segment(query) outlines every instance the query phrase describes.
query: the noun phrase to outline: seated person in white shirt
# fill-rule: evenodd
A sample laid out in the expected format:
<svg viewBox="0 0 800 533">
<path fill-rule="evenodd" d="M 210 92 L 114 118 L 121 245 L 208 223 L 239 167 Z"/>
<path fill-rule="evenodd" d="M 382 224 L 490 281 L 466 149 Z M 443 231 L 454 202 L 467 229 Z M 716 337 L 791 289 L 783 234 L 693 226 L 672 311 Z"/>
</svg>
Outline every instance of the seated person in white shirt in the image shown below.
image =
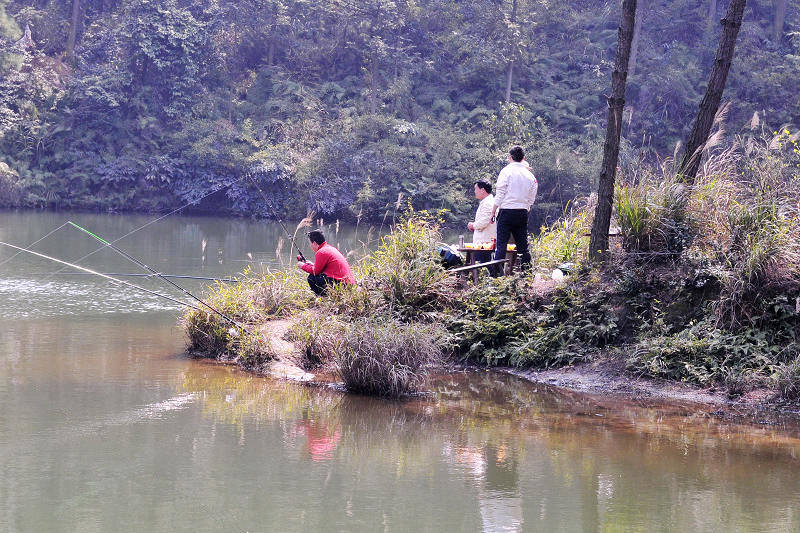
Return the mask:
<svg viewBox="0 0 800 533">
<path fill-rule="evenodd" d="M 494 259 L 503 259 L 506 255 L 506 250 L 510 235 L 514 235 L 517 251 L 521 256 L 520 260 L 522 268 L 527 268 L 530 264 L 531 258 L 528 247 L 528 233 L 527 228 L 529 211 L 536 198 L 538 184 L 528 165 L 524 160 L 524 149 L 519 146 L 514 146 L 509 152 L 509 164 L 502 169 L 498 177 L 492 217 L 497 223 L 497 242 Z"/>
<path fill-rule="evenodd" d="M 477 245 L 486 242 L 490 242 L 497 237 L 497 225 L 492 219 L 492 213 L 494 202 L 494 197 L 492 193 L 492 185 L 485 181 L 478 181 L 474 183 L 474 192 L 475 196 L 480 202 L 475 215 L 475 220 L 468 223 L 467 226 L 468 230 L 473 232 L 473 243 Z M 481 250 L 474 252 L 475 262 L 480 263 L 487 262 L 492 259 L 492 251 L 488 250 Z"/>
</svg>

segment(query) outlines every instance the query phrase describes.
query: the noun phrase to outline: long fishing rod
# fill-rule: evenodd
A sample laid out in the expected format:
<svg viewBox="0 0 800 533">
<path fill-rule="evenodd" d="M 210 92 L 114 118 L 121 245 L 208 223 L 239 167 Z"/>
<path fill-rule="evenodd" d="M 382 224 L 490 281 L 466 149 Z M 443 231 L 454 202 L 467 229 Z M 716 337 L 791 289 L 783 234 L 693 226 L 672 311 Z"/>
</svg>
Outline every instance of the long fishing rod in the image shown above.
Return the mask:
<svg viewBox="0 0 800 533">
<path fill-rule="evenodd" d="M 54 229 L 35 241 L 27 245 L 26 248 L 30 248 L 37 244 L 51 235 L 68 225 L 66 222 Z M 19 255 L 21 252 L 18 251 L 10 257 L 1 262 L 0 261 L 0 266 L 2 266 L 9 262 Z"/>
<path fill-rule="evenodd" d="M 244 326 L 204 301 L 179 285 L 169 279 L 159 272 L 112 244 L 86 229 L 78 225 L 71 221 L 68 221 L 69 224 L 104 244 L 133 262 L 166 282 L 184 293 L 227 321 L 239 328 L 246 329 Z"/>
<path fill-rule="evenodd" d="M 163 277 L 168 278 L 183 279 L 200 280 L 224 282 L 235 283 L 239 283 L 239 280 L 232 278 L 222 278 L 206 277 L 183 275 L 162 274 Z M 137 273 L 110 273 L 106 272 L 105 274 L 110 276 L 127 277 L 153 277 L 155 274 Z M 64 272 L 65 275 L 83 275 L 89 273 L 81 272 Z"/>
<path fill-rule="evenodd" d="M 164 294 L 121 280 L 115 278 L 106 274 L 98 272 L 76 264 L 71 263 L 37 252 L 8 243 L 0 241 L 0 245 L 6 246 L 22 252 L 28 253 L 33 255 L 53 261 L 57 263 L 108 279 L 115 283 L 133 288 L 165 299 L 184 306 L 192 308 L 201 312 L 202 309 L 192 304 L 185 302 Z"/>
<path fill-rule="evenodd" d="M 112 241 L 113 244 L 143 229 L 180 211 L 203 200 L 203 199 L 225 189 L 242 180 L 245 177 L 241 177 L 228 183 L 220 186 L 214 189 L 200 197 L 185 204 L 175 209 L 132 230 L 118 238 Z M 102 250 L 106 247 L 104 246 L 86 254 L 74 262 L 77 263 Z M 62 272 L 63 268 L 50 275 L 51 276 Z"/>
<path fill-rule="evenodd" d="M 294 238 L 289 232 L 287 228 L 279 217 L 277 217 L 278 222 L 286 234 L 288 238 L 292 245 L 297 249 L 298 255 L 298 259 L 304 262 L 308 262 L 307 261 L 299 247 L 296 243 Z M 253 177 L 249 173 L 245 175 L 252 181 L 252 182 L 266 203 L 269 204 L 269 201 L 266 196 Z"/>
</svg>

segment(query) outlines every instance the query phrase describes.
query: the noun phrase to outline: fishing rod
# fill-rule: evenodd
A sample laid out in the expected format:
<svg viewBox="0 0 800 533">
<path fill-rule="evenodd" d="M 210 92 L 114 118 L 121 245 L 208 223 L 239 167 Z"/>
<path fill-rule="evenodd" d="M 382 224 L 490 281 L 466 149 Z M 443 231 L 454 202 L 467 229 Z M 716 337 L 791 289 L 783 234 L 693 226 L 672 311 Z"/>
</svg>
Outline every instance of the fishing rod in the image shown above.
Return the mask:
<svg viewBox="0 0 800 533">
<path fill-rule="evenodd" d="M 8 243 L 0 241 L 0 245 L 6 246 L 22 252 L 27 253 L 53 261 L 57 263 L 108 279 L 115 283 L 133 288 L 165 299 L 184 306 L 192 308 L 201 312 L 202 309 L 192 304 L 185 302 L 164 294 L 130 283 L 126 281 L 117 279 L 109 275 L 95 271 L 79 265 L 71 263 L 37 252 Z"/>
<path fill-rule="evenodd" d="M 277 217 L 278 222 L 286 234 L 289 240 L 292 244 L 297 249 L 298 255 L 297 259 L 304 262 L 308 262 L 299 247 L 296 243 L 294 238 L 289 232 L 287 228 L 279 217 Z M 266 196 L 253 177 L 249 173 L 245 175 L 252 181 L 252 182 L 264 200 L 266 204 L 269 204 L 269 201 Z"/>
<path fill-rule="evenodd" d="M 244 326 L 196 296 L 190 292 L 166 277 L 159 272 L 112 244 L 86 229 L 78 225 L 71 221 L 67 221 L 70 225 L 89 235 L 117 252 L 157 277 L 163 280 L 198 302 L 229 322 L 239 328 L 246 330 Z"/>
<path fill-rule="evenodd" d="M 206 277 L 183 275 L 162 274 L 163 277 L 168 278 L 183 279 L 202 280 L 224 282 L 235 283 L 239 283 L 239 280 L 231 278 L 222 278 Z M 155 274 L 135 273 L 103 273 L 110 276 L 137 277 L 153 277 Z M 81 272 L 64 272 L 65 275 L 84 275 L 89 273 Z"/>
<path fill-rule="evenodd" d="M 136 228 L 116 239 L 111 243 L 115 243 L 133 234 L 182 210 L 190 206 L 198 203 L 207 197 L 223 190 L 244 179 L 244 176 L 225 184 L 223 184 L 218 187 L 211 190 L 199 198 L 188 202 L 183 205 Z M 77 263 L 104 249 L 106 246 L 95 249 L 74 262 Z M 51 274 L 51 276 L 62 272 L 63 268 Z M 68 223 L 65 223 L 62 227 Z"/>
<path fill-rule="evenodd" d="M 32 243 L 28 244 L 26 248 L 30 248 L 37 244 L 56 232 L 68 225 L 66 222 L 61 225 L 53 230 L 49 232 L 42 237 Z M 21 252 L 18 251 L 10 257 L 1 262 L 0 261 L 0 266 L 2 266 L 9 262 L 19 255 Z"/>
</svg>

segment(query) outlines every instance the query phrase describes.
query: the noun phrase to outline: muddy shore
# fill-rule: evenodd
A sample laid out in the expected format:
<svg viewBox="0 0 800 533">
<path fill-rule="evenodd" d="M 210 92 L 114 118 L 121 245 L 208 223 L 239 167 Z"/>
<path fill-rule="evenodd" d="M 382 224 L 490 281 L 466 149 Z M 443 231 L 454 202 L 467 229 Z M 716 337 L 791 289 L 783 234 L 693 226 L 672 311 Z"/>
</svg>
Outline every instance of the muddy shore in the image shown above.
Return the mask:
<svg viewBox="0 0 800 533">
<path fill-rule="evenodd" d="M 635 376 L 626 370 L 623 362 L 612 358 L 606 358 L 595 361 L 553 369 L 523 369 L 508 367 L 497 367 L 489 368 L 455 363 L 432 372 L 437 373 L 472 371 L 486 371 L 507 373 L 534 383 L 560 388 L 598 398 L 638 402 L 666 404 L 695 405 L 698 410 L 724 416 L 757 418 L 765 412 L 782 413 L 800 416 L 800 405 L 779 402 L 774 391 L 766 389 L 756 389 L 736 397 L 731 397 L 723 387 L 700 387 L 693 384 Z M 290 320 L 275 320 L 262 325 L 262 333 L 271 343 L 277 357 L 259 369 L 251 369 L 261 374 L 315 386 L 335 386 L 339 383 L 334 369 L 324 368 L 306 371 L 297 362 L 301 360 L 297 346 L 285 337 L 291 324 Z"/>
</svg>

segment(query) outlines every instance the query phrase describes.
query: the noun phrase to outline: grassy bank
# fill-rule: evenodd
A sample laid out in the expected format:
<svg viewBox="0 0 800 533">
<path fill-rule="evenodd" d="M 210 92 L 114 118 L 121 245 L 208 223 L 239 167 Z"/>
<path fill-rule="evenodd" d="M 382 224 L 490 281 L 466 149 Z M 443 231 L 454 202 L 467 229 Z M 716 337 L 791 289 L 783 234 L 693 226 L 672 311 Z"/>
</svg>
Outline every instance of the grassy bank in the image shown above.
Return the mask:
<svg viewBox="0 0 800 533">
<path fill-rule="evenodd" d="M 297 363 L 308 369 L 324 367 L 336 371 L 349 390 L 395 397 L 424 388 L 425 370 L 446 360 L 462 360 L 483 365 L 547 368 L 611 358 L 622 362 L 630 373 L 725 388 L 732 397 L 756 389 L 771 390 L 776 398 L 795 400 L 800 396 L 800 235 L 797 142 L 784 133 L 765 140 L 750 140 L 711 158 L 700 181 L 691 185 L 677 181 L 669 164 L 623 178 L 615 199 L 616 218 L 621 234 L 604 266 L 590 268 L 585 262 L 592 208 L 591 201 L 579 203 L 556 224 L 543 230 L 532 244 L 533 270 L 500 280 L 483 277 L 478 284 L 461 287 L 442 268 L 434 249 L 439 237 L 436 217 L 416 213 L 394 227 L 377 252 L 354 262 L 358 286 L 343 287 L 324 299 L 313 299 L 300 272 L 273 272 L 233 287 L 220 287 L 208 294 L 214 305 L 254 326 L 274 318 L 292 318 L 291 340 L 302 349 Z M 224 323 L 205 313 L 193 311 L 184 316 L 192 350 L 254 366 L 271 356 L 262 343 L 244 342 L 246 335 L 232 334 Z M 553 267 L 565 262 L 575 263 L 574 273 L 558 284 L 548 280 Z"/>
</svg>

